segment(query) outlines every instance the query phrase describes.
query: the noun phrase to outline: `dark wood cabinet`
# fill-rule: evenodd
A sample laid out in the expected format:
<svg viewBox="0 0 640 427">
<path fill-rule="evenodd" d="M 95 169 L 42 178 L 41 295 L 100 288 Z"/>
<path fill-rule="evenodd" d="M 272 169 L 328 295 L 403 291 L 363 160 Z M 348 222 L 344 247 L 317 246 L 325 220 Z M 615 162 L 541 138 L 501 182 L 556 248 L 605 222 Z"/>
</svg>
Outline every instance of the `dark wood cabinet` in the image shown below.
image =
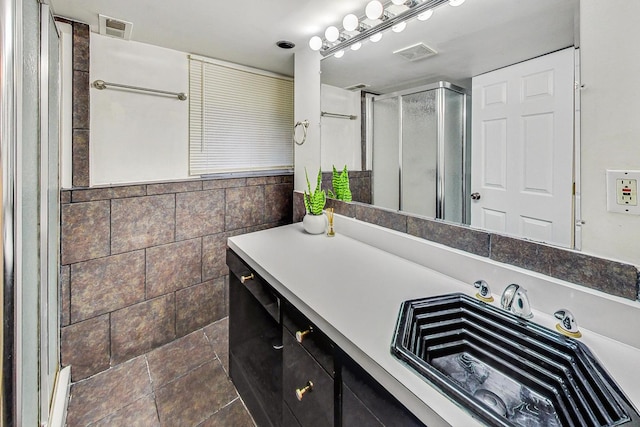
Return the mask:
<svg viewBox="0 0 640 427">
<path fill-rule="evenodd" d="M 283 400 L 302 427 L 329 427 L 334 426 L 335 416 L 335 385 L 334 378 L 335 374 L 333 353 L 334 349 L 333 343 L 308 319 L 287 301 L 282 301 L 283 334 Z"/>
<path fill-rule="evenodd" d="M 408 410 L 390 393 L 344 352 L 340 352 L 338 356 L 341 361 L 341 372 L 343 387 L 342 414 L 345 426 L 352 426 L 364 425 L 394 427 L 417 427 L 425 425 Z M 372 416 L 378 423 L 367 424 Z"/>
<path fill-rule="evenodd" d="M 227 263 L 230 269 L 229 334 L 230 360 L 230 375 L 258 426 L 307 427 L 362 427 L 394 426 L 411 427 L 424 425 L 392 395 L 335 344 L 293 305 L 283 298 L 265 281 L 245 264 L 232 250 L 228 250 Z"/>
<path fill-rule="evenodd" d="M 331 377 L 335 377 L 334 356 L 334 346 L 332 342 L 324 333 L 296 308 L 286 300 L 282 302 L 282 315 L 284 330 L 292 335 L 298 342 L 322 367 Z"/>
<path fill-rule="evenodd" d="M 357 426 L 378 427 L 382 427 L 383 425 L 375 416 L 371 411 L 351 390 L 348 386 L 343 383 L 342 386 L 342 422 L 344 426 Z"/>
<path fill-rule="evenodd" d="M 227 262 L 230 268 L 229 296 L 230 300 L 229 311 L 229 354 L 230 376 L 256 422 L 261 426 L 280 426 L 282 419 L 282 331 L 279 309 L 280 299 L 270 286 L 242 263 L 235 253 L 228 251 Z"/>
<path fill-rule="evenodd" d="M 334 425 L 334 380 L 308 352 L 296 340 L 286 329 L 283 333 L 283 400 L 299 422 L 302 427 L 329 427 Z"/>
</svg>

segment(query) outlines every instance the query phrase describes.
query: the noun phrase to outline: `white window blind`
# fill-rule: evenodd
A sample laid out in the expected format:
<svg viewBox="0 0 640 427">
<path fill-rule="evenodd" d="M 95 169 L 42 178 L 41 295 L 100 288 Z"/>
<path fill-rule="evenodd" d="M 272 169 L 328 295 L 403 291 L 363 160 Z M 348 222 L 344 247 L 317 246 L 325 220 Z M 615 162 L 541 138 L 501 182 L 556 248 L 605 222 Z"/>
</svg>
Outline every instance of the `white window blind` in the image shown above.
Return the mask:
<svg viewBox="0 0 640 427">
<path fill-rule="evenodd" d="M 190 71 L 189 100 L 190 122 L 189 131 L 190 175 L 293 169 L 293 83 L 292 79 L 244 67 L 231 65 L 190 55 L 189 64 Z"/>
</svg>

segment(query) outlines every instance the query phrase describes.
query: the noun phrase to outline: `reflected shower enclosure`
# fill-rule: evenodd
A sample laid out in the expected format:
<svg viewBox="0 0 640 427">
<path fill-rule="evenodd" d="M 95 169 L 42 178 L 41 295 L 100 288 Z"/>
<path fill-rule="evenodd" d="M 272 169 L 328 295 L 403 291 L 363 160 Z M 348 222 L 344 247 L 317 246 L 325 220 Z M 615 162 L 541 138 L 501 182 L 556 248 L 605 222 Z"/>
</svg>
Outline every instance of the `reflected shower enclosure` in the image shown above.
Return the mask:
<svg viewBox="0 0 640 427">
<path fill-rule="evenodd" d="M 464 89 L 446 82 L 438 83 L 384 95 L 367 95 L 367 152 L 371 156 L 368 162 L 372 167 L 372 203 L 377 206 L 450 221 L 469 224 L 468 194 L 470 186 L 469 148 L 468 134 L 470 98 Z"/>
</svg>

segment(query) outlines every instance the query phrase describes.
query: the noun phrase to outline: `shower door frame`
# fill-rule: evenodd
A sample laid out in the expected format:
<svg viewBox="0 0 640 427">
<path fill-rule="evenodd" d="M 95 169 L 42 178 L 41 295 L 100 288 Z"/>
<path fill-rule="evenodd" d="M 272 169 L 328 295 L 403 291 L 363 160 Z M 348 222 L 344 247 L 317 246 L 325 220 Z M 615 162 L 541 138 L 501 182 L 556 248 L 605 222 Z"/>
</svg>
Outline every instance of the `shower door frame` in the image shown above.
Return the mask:
<svg viewBox="0 0 640 427">
<path fill-rule="evenodd" d="M 15 274 L 15 156 L 20 118 L 17 93 L 20 65 L 16 58 L 18 54 L 17 50 L 21 40 L 19 31 L 21 27 L 17 11 L 22 3 L 11 0 L 2 0 L 0 11 L 0 73 L 3 77 L 0 81 L 0 149 L 2 200 L 0 221 L 2 245 L 2 272 L 1 301 L 2 329 L 0 344 L 2 349 L 1 382 L 0 424 L 7 425 L 14 422 L 16 389 L 14 381 L 15 369 L 15 322 L 14 318 Z"/>
<path fill-rule="evenodd" d="M 434 83 L 381 95 L 374 95 L 367 98 L 367 111 L 371 112 L 376 101 L 392 98 L 399 98 L 398 107 L 399 126 L 398 135 L 399 146 L 398 171 L 399 184 L 398 203 L 399 210 L 403 211 L 402 191 L 403 187 L 403 160 L 402 156 L 403 144 L 402 132 L 403 126 L 402 96 L 433 90 L 441 89 L 436 93 L 437 115 L 437 127 L 436 136 L 437 140 L 436 185 L 436 219 L 443 219 L 445 210 L 445 178 L 444 121 L 445 117 L 443 89 L 448 89 L 463 96 L 462 137 L 462 178 L 461 182 L 462 206 L 461 216 L 463 225 L 467 223 L 469 218 L 468 188 L 470 181 L 468 174 L 468 141 L 469 129 L 468 125 L 469 109 L 469 91 L 461 87 L 445 81 Z M 373 114 L 367 113 L 367 133 L 366 137 L 367 153 L 367 166 L 372 165 L 375 154 L 373 148 Z"/>
</svg>

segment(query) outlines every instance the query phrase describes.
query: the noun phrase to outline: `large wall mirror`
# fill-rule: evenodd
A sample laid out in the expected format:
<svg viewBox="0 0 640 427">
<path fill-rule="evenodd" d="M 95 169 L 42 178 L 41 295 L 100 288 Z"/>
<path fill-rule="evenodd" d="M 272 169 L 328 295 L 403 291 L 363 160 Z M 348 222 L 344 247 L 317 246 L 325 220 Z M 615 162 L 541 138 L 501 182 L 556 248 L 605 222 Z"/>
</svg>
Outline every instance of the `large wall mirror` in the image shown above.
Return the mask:
<svg viewBox="0 0 640 427">
<path fill-rule="evenodd" d="M 579 0 L 547 0 L 525 1 L 501 0 L 470 0 L 458 7 L 439 6 L 427 21 L 411 20 L 402 33 L 386 32 L 378 43 L 368 42 L 356 51 L 347 50 L 341 58 L 329 56 L 321 60 L 321 165 L 323 170 L 346 165 L 349 170 L 371 170 L 371 203 L 377 206 L 440 219 L 571 248 L 580 247 L 574 224 L 579 216 L 579 202 L 574 197 L 573 182 L 578 183 L 579 141 L 577 127 L 579 96 L 574 93 L 573 82 L 577 79 L 579 56 L 575 49 L 579 44 Z M 476 108 L 506 100 L 507 87 L 519 99 L 530 97 L 543 110 L 529 111 L 510 122 L 501 120 L 505 113 L 475 113 Z M 552 221 L 542 214 L 518 212 L 507 219 L 503 211 L 528 205 L 546 213 L 550 208 L 542 203 L 552 194 L 557 195 L 559 186 L 565 189 L 549 206 L 563 208 Z M 540 104 L 539 99 L 557 95 L 557 76 L 565 78 L 565 102 L 559 107 Z M 505 155 L 519 158 L 518 176 L 510 179 Z M 554 148 L 548 133 L 560 133 L 568 143 L 562 152 Z M 505 179 L 518 180 L 518 192 L 506 191 Z M 505 146 L 517 138 L 525 141 L 517 152 Z M 483 81 L 481 77 L 506 68 L 512 70 Z M 521 193 L 536 195 L 538 199 L 523 201 Z M 568 111 L 562 117 L 552 108 L 563 108 Z M 509 79 L 519 79 L 519 85 L 509 86 Z M 565 124 L 564 129 L 554 128 L 558 121 Z M 507 104 L 506 109 L 522 108 Z M 521 126 L 514 131 L 515 121 Z"/>
</svg>

